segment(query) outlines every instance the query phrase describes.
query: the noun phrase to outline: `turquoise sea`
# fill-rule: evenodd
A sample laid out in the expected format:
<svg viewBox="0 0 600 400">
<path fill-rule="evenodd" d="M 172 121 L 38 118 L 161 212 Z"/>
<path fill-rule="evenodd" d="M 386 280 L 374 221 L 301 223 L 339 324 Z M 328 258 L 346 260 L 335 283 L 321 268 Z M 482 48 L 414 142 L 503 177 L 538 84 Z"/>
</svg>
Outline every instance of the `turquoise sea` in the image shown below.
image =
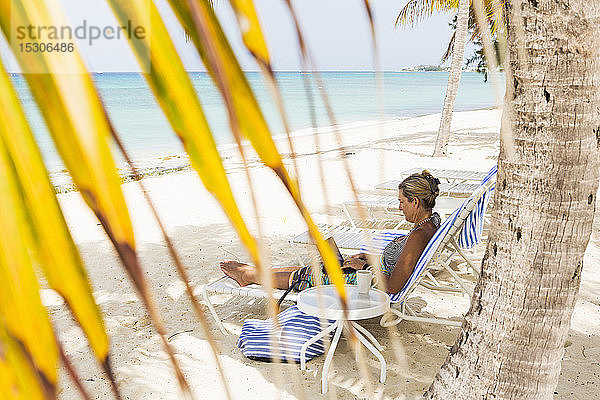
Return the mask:
<svg viewBox="0 0 600 400">
<path fill-rule="evenodd" d="M 135 159 L 140 159 L 182 152 L 182 148 L 157 104 L 143 76 L 133 73 L 104 73 L 93 76 L 111 119 L 128 149 Z M 441 112 L 448 76 L 448 72 L 384 72 L 384 119 L 404 118 Z M 376 121 L 379 115 L 374 72 L 322 72 L 322 81 L 334 110 L 338 124 L 360 121 Z M 222 100 L 207 73 L 198 72 L 190 74 L 217 142 L 222 145 L 233 142 Z M 311 127 L 311 112 L 307 98 L 302 74 L 298 72 L 281 72 L 277 75 L 292 131 L 297 131 Z M 13 79 L 47 164 L 51 170 L 60 168 L 61 164 L 48 134 L 41 116 L 22 76 L 14 74 Z M 490 83 L 485 83 L 481 74 L 466 71 L 462 75 L 455 111 L 480 109 L 494 106 L 493 89 Z M 247 76 L 261 106 L 274 135 L 283 134 L 283 124 L 260 72 L 248 72 Z M 311 75 L 307 74 L 312 82 L 312 92 L 316 100 L 313 108 L 319 126 L 330 126 L 325 109 L 317 94 L 318 89 Z"/>
</svg>

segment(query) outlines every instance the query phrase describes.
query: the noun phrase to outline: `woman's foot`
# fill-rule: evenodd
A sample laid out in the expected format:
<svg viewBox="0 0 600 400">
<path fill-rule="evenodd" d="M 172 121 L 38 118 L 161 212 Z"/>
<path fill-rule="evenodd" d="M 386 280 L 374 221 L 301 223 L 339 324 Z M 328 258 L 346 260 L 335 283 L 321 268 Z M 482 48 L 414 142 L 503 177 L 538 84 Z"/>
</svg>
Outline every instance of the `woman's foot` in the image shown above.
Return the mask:
<svg viewBox="0 0 600 400">
<path fill-rule="evenodd" d="M 258 283 L 257 276 L 257 271 L 255 267 L 250 265 L 241 263 L 236 261 L 226 261 L 220 263 L 220 267 L 224 274 L 233 279 L 241 286 L 246 286 L 254 283 Z"/>
</svg>

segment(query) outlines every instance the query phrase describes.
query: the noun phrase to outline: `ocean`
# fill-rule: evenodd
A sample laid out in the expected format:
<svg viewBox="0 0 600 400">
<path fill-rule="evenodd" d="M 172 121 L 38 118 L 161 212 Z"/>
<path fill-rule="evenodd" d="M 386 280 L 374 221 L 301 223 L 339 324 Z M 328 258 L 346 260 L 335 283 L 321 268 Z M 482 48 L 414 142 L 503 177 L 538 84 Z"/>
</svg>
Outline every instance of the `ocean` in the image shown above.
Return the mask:
<svg viewBox="0 0 600 400">
<path fill-rule="evenodd" d="M 384 72 L 383 114 L 379 110 L 374 72 L 322 72 L 321 76 L 338 124 L 354 123 L 358 121 L 375 121 L 380 118 L 387 119 L 405 118 L 441 112 L 448 78 L 448 72 Z M 142 75 L 134 73 L 104 73 L 94 75 L 94 79 L 112 121 L 130 154 L 137 160 L 179 153 L 184 150 L 154 98 Z M 220 146 L 234 142 L 229 126 L 225 109 L 219 94 L 207 73 L 195 72 L 190 74 L 216 141 Z M 296 132 L 311 128 L 311 112 L 304 85 L 303 75 L 298 72 L 278 72 L 277 76 L 291 129 Z M 61 169 L 62 165 L 37 107 L 22 76 L 14 75 L 13 80 L 49 170 Z M 473 110 L 495 106 L 492 85 L 483 81 L 483 75 L 473 72 L 463 72 L 455 107 L 456 111 Z M 268 88 L 260 73 L 248 71 L 247 76 L 274 136 L 284 134 L 282 121 Z M 312 90 L 315 101 L 313 107 L 318 126 L 331 126 L 324 106 L 318 95 L 317 84 L 309 73 L 312 83 Z"/>
</svg>

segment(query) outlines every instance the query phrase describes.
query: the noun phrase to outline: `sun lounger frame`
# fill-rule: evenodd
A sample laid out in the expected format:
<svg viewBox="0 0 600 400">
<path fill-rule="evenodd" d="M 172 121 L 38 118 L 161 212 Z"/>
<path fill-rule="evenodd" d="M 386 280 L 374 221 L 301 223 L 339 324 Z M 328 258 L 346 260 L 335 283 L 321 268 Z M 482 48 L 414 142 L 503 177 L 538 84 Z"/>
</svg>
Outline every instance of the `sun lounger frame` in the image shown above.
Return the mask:
<svg viewBox="0 0 600 400">
<path fill-rule="evenodd" d="M 381 326 L 390 326 L 405 320 L 454 326 L 461 326 L 461 321 L 432 317 L 421 317 L 406 304 L 408 297 L 420 283 L 425 288 L 437 290 L 462 291 L 472 296 L 472 291 L 451 267 L 450 262 L 456 254 L 461 255 L 473 271 L 478 274 L 479 270 L 469 259 L 462 249 L 471 247 L 479 241 L 483 226 L 483 217 L 492 192 L 495 187 L 497 168 L 493 167 L 480 186 L 442 225 L 431 240 L 419 260 L 411 277 L 401 292 L 390 296 L 394 307 L 380 321 Z M 205 302 L 223 334 L 229 334 L 218 315 L 208 293 L 233 295 L 258 298 L 268 298 L 267 292 L 259 285 L 240 286 L 230 278 L 224 276 L 203 286 L 201 292 Z M 382 235 L 382 231 L 374 230 L 366 231 L 359 228 L 320 225 L 321 233 L 333 235 L 340 249 L 365 250 L 364 245 L 360 247 L 351 243 L 356 243 L 356 235 Z M 429 272 L 432 264 L 439 264 L 451 274 L 461 289 L 441 286 Z M 352 233 L 354 241 L 347 241 L 340 237 L 339 233 Z M 284 294 L 283 290 L 273 289 L 273 298 L 278 299 Z M 285 300 L 296 301 L 296 293 L 289 293 Z M 407 231 L 389 230 L 385 233 L 392 235 L 404 233 Z M 290 244 L 300 244 L 300 235 L 290 241 Z M 434 281 L 433 285 L 422 281 L 426 276 Z"/>
<path fill-rule="evenodd" d="M 461 326 L 462 321 L 436 317 L 424 317 L 417 314 L 405 303 L 409 296 L 423 280 L 432 264 L 436 263 L 443 266 L 472 298 L 472 290 L 464 286 L 464 283 L 450 266 L 450 262 L 455 253 L 460 254 L 478 275 L 479 270 L 465 255 L 461 248 L 470 248 L 480 240 L 483 228 L 483 218 L 492 194 L 495 188 L 497 169 L 495 165 L 484 179 L 478 190 L 464 202 L 462 206 L 458 209 L 445 221 L 432 238 L 418 261 L 414 271 L 404 288 L 398 293 L 391 296 L 392 306 L 389 312 L 379 321 L 382 326 L 387 327 L 397 324 L 402 320 L 438 324 L 450 326 Z M 444 251 L 451 251 L 451 256 L 444 256 Z"/>
</svg>

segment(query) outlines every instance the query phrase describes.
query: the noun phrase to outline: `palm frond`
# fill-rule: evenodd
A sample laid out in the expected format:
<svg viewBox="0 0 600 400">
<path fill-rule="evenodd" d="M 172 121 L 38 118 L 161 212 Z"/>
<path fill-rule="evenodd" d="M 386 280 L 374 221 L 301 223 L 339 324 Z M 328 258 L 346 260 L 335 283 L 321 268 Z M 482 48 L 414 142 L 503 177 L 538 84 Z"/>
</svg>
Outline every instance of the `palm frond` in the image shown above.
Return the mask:
<svg viewBox="0 0 600 400">
<path fill-rule="evenodd" d="M 395 22 L 395 28 L 399 25 L 413 27 L 415 26 L 424 19 L 431 16 L 436 12 L 446 12 L 455 8 L 458 6 L 458 0 L 453 0 L 449 1 L 445 0 L 409 0 L 407 4 L 400 10 Z"/>
<path fill-rule="evenodd" d="M 231 5 L 235 12 L 242 35 L 243 41 L 246 47 L 257 61 L 270 71 L 271 69 L 269 54 L 255 8 L 252 0 L 230 0 Z"/>
<path fill-rule="evenodd" d="M 32 357 L 27 351 L 20 340 L 9 333 L 0 319 L 0 354 L 3 354 L 0 358 L 0 398 L 10 400 L 41 400 L 51 398 L 55 395 L 53 391 L 48 392 L 48 386 L 44 384 L 43 380 L 38 373 Z"/>
<path fill-rule="evenodd" d="M 38 389 L 50 397 L 55 397 L 57 381 L 58 351 L 52 328 L 47 313 L 41 302 L 37 280 L 34 272 L 33 261 L 28 250 L 34 239 L 29 215 L 24 205 L 23 191 L 16 173 L 14 164 L 8 154 L 4 142 L 0 140 L 0 280 L 2 287 L 0 294 L 0 323 L 6 334 L 21 346 L 21 355 L 27 358 L 32 370 L 39 379 Z"/>
<path fill-rule="evenodd" d="M 193 1 L 183 1 L 169 0 L 171 5 L 183 26 L 190 32 L 193 41 L 206 67 L 221 93 L 228 109 L 232 130 L 247 137 L 264 163 L 276 173 L 291 195 L 306 223 L 310 233 L 323 259 L 331 280 L 337 287 L 343 302 L 346 298 L 343 278 L 339 263 L 332 250 L 320 233 L 309 212 L 303 204 L 298 186 L 288 173 L 276 148 L 267 124 L 250 87 L 215 15 L 207 0 Z"/>
<path fill-rule="evenodd" d="M 293 165 L 295 181 L 299 179 L 296 155 L 289 122 L 283 102 L 283 98 L 276 78 L 271 65 L 268 49 L 266 43 L 260 24 L 253 0 L 231 0 L 230 2 L 235 12 L 237 22 L 242 34 L 242 39 L 246 47 L 259 66 L 266 80 L 281 117 L 287 140 Z M 245 162 L 242 145 L 238 141 L 238 146 Z M 255 197 L 252 190 L 252 199 L 255 209 L 256 205 Z"/>
<path fill-rule="evenodd" d="M 443 63 L 447 61 L 451 56 L 454 43 L 456 34 L 453 32 L 445 52 L 444 53 L 441 58 L 440 62 Z"/>
<path fill-rule="evenodd" d="M 9 156 L 14 162 L 15 171 L 21 183 L 25 202 L 29 211 L 35 238 L 33 245 L 43 271 L 51 288 L 57 291 L 65 300 L 77 321 L 87 336 L 91 347 L 101 364 L 107 363 L 109 344 L 100 312 L 93 298 L 90 285 L 80 256 L 68 229 L 32 133 L 13 87 L 3 66 L 0 61 L 0 138 L 3 142 Z"/>
<path fill-rule="evenodd" d="M 456 10 L 458 6 L 458 0 L 409 0 L 407 4 L 401 9 L 396 19 L 395 26 L 401 25 L 414 27 L 421 21 L 437 12 L 448 12 L 452 10 Z M 485 14 L 488 21 L 490 32 L 495 37 L 497 30 L 504 24 L 498 19 L 501 19 L 501 8 L 504 7 L 504 0 L 484 0 L 485 8 Z M 474 38 L 479 36 L 479 28 L 471 6 L 470 8 L 469 26 L 474 32 L 470 37 L 469 41 L 473 42 Z M 442 63 L 449 59 L 454 40 L 454 34 L 453 34 L 444 53 L 441 58 Z"/>
<path fill-rule="evenodd" d="M 112 135 L 111 126 L 89 73 L 77 51 L 71 53 L 21 52 L 15 51 L 15 55 L 23 71 L 32 72 L 24 75 L 43 116 L 59 153 L 88 206 L 92 209 L 114 246 L 146 307 L 174 367 L 177 378 L 184 391 L 189 393 L 189 387 L 166 339 L 164 324 L 151 296 L 137 256 L 133 230 L 109 145 Z M 3 0 L 0 21 L 5 36 L 10 37 L 15 26 L 64 26 L 64 19 L 58 9 L 50 11 L 43 0 L 24 1 L 20 0 L 11 1 Z M 19 44 L 13 41 L 12 46 Z"/>
</svg>

